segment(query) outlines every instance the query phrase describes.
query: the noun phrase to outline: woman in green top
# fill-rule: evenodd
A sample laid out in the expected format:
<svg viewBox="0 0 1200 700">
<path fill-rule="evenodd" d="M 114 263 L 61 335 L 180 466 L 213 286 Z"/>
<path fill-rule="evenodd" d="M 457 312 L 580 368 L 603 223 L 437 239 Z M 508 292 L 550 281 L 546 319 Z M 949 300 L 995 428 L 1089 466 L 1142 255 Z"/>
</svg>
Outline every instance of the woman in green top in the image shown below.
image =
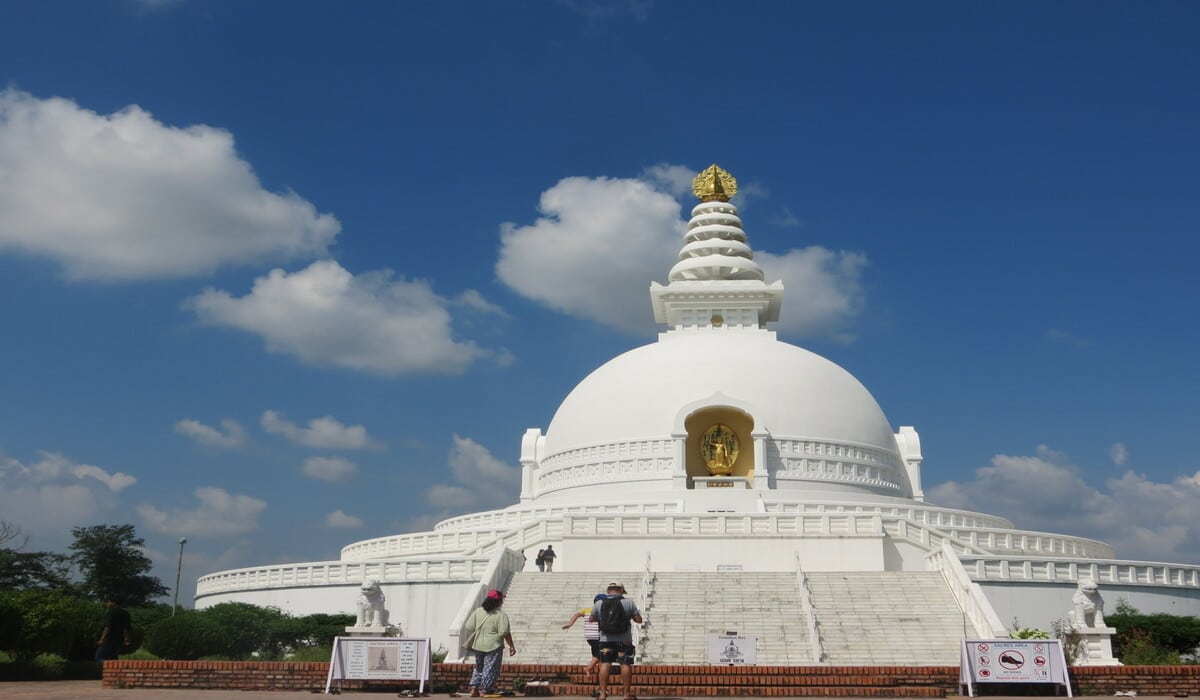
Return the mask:
<svg viewBox="0 0 1200 700">
<path fill-rule="evenodd" d="M 497 590 L 491 590 L 487 594 L 480 608 L 476 609 L 468 620 L 466 626 L 473 638 L 470 648 L 475 654 L 475 666 L 470 683 L 470 697 L 477 697 L 494 694 L 500 671 L 503 655 L 503 644 L 507 643 L 510 655 L 516 654 L 516 649 L 511 635 L 509 619 L 501 609 L 505 595 Z"/>
</svg>

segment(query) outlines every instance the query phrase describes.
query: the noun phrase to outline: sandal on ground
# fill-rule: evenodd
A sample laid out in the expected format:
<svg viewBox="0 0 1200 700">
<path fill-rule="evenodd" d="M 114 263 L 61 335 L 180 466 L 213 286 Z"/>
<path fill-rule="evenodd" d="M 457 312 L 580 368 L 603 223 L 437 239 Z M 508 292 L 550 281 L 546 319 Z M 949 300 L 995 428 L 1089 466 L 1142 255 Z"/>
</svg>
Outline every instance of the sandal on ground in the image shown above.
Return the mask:
<svg viewBox="0 0 1200 700">
<path fill-rule="evenodd" d="M 472 688 L 469 694 L 470 697 L 481 697 L 481 693 L 478 689 Z"/>
</svg>

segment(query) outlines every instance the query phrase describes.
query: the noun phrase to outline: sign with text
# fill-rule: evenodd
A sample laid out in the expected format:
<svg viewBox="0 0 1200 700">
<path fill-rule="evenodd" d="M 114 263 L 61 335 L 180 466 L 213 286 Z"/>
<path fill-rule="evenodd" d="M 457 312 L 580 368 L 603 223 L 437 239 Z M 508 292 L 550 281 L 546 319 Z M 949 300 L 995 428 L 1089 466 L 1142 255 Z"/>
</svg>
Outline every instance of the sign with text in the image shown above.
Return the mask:
<svg viewBox="0 0 1200 700">
<path fill-rule="evenodd" d="M 708 663 L 716 665 L 757 665 L 757 636 L 746 636 L 733 633 L 727 633 L 722 635 L 707 635 L 707 649 Z"/>
<path fill-rule="evenodd" d="M 1072 696 L 1067 673 L 1067 665 L 1060 640 L 1041 640 L 999 639 L 995 640 L 964 640 L 961 652 L 960 671 L 960 683 L 967 686 L 969 696 L 974 696 L 974 685 L 981 683 L 1048 683 L 1066 686 L 1067 695 Z"/>
<path fill-rule="evenodd" d="M 334 680 L 350 679 L 359 680 L 383 679 L 390 680 L 418 680 L 420 692 L 424 692 L 424 686 L 430 677 L 431 668 L 430 639 L 397 638 L 391 637 L 336 637 L 334 642 L 325 692 L 328 693 Z"/>
</svg>

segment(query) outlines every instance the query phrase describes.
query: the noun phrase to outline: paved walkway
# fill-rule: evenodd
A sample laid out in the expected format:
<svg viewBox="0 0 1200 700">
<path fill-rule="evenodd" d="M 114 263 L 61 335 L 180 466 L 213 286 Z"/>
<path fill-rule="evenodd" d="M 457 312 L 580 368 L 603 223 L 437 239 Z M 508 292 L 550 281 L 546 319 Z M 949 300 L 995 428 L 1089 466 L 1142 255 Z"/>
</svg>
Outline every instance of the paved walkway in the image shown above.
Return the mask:
<svg viewBox="0 0 1200 700">
<path fill-rule="evenodd" d="M 311 691 L 252 691 L 230 690 L 162 689 L 115 689 L 102 687 L 99 681 L 57 681 L 53 682 L 0 682 L 0 699 L 28 700 L 291 700 L 306 698 L 310 700 L 322 694 Z M 395 696 L 390 693 L 360 693 L 349 691 L 344 696 L 362 696 L 363 700 L 373 697 L 382 698 Z M 987 696 L 987 700 L 1030 700 L 1030 697 L 1012 698 L 1004 696 Z M 1138 700 L 1168 700 L 1152 696 L 1140 696 Z M 444 694 L 432 694 L 431 699 L 449 698 Z M 667 698 L 653 698 L 648 700 L 671 700 Z"/>
</svg>

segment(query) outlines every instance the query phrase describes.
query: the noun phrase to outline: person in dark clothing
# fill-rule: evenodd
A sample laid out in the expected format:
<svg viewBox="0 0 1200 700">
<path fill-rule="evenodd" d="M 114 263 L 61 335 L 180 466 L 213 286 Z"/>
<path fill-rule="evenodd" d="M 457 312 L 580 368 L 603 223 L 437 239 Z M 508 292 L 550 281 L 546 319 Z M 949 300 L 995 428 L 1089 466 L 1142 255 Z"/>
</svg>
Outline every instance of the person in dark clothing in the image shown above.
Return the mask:
<svg viewBox="0 0 1200 700">
<path fill-rule="evenodd" d="M 97 644 L 97 649 L 95 657 L 96 662 L 102 665 L 105 660 L 114 660 L 118 658 L 122 647 L 128 644 L 131 626 L 131 619 L 129 613 L 122 608 L 117 601 L 110 599 L 106 602 L 107 608 L 106 620 Z"/>
</svg>

